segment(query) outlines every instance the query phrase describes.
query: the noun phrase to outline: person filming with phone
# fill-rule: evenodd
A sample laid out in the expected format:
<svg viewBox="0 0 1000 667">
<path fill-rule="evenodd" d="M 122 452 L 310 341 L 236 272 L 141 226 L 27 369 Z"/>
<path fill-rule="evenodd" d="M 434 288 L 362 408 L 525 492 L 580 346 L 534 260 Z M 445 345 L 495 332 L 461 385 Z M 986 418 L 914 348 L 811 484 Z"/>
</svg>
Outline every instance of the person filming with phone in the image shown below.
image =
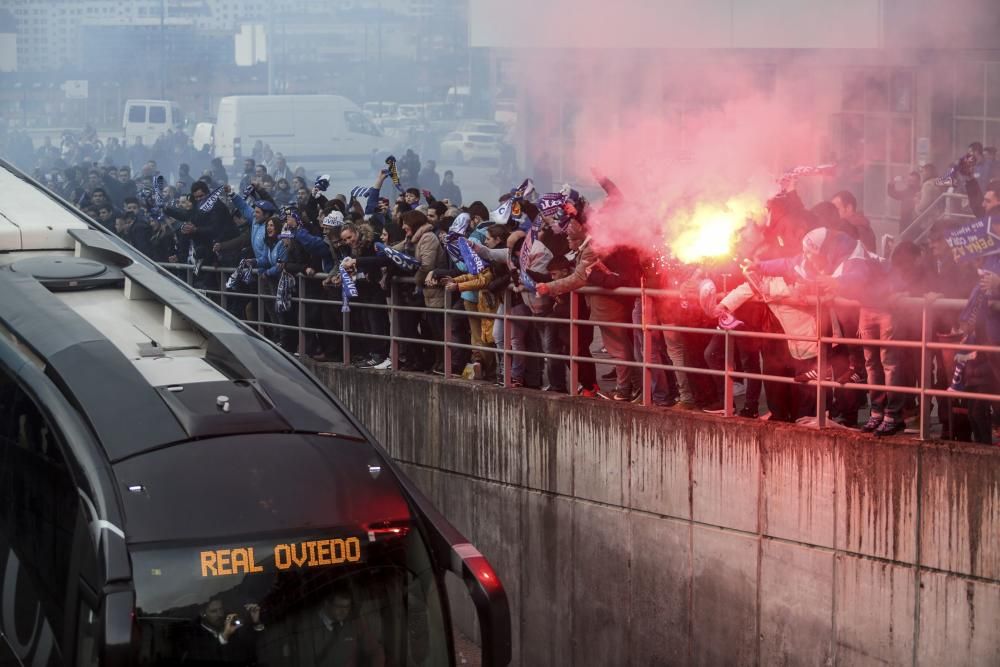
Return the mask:
<svg viewBox="0 0 1000 667">
<path fill-rule="evenodd" d="M 181 662 L 186 665 L 237 665 L 252 666 L 257 664 L 255 647 L 256 643 L 255 634 L 264 630 L 259 605 L 251 603 L 244 605 L 243 613 L 226 612 L 222 599 L 217 597 L 210 600 L 201 611 L 190 632 L 186 642 L 187 649 L 181 654 Z"/>
</svg>

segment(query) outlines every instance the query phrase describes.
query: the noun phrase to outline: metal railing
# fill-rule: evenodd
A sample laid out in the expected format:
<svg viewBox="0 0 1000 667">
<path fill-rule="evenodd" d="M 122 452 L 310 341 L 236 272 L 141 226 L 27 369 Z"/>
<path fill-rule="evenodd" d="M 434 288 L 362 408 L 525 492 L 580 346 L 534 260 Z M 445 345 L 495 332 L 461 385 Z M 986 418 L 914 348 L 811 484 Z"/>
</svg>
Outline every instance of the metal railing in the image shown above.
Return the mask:
<svg viewBox="0 0 1000 667">
<path fill-rule="evenodd" d="M 965 211 L 968 199 L 966 195 L 954 192 L 954 188 L 952 187 L 943 192 L 900 233 L 899 240 L 904 241 L 920 242 L 926 237 L 934 223 L 944 217 L 967 219 L 975 219 L 974 215 Z"/>
<path fill-rule="evenodd" d="M 308 334 L 341 338 L 343 364 L 352 363 L 351 341 L 355 339 L 387 341 L 392 369 L 400 369 L 401 344 L 443 347 L 443 374 L 446 379 L 457 376 L 453 367 L 453 352 L 459 349 L 499 355 L 504 386 L 511 388 L 511 365 L 516 356 L 568 363 L 568 394 L 578 396 L 581 364 L 597 364 L 640 368 L 642 374 L 641 405 L 652 407 L 653 372 L 661 371 L 722 378 L 724 417 L 734 416 L 734 384 L 739 381 L 754 380 L 811 387 L 815 394 L 815 419 L 810 425 L 820 428 L 828 427 L 827 402 L 831 390 L 888 392 L 919 397 L 918 438 L 931 439 L 932 398 L 955 400 L 1000 402 L 1000 395 L 935 388 L 931 379 L 935 367 L 950 380 L 951 370 L 943 360 L 943 352 L 1000 354 L 1000 347 L 932 340 L 932 316 L 935 311 L 959 311 L 968 303 L 963 299 L 900 297 L 893 299 L 890 307 L 919 313 L 919 340 L 864 339 L 823 335 L 823 323 L 830 308 L 860 308 L 858 302 L 837 298 L 784 299 L 780 304 L 815 308 L 817 336 L 807 336 L 772 332 L 727 330 L 656 323 L 654 299 L 682 300 L 679 290 L 639 288 L 601 289 L 587 286 L 569 294 L 569 318 L 511 314 L 512 307 L 522 301 L 519 294 L 506 289 L 501 314 L 451 308 L 448 303 L 459 294 L 445 292 L 445 305 L 439 308 L 403 304 L 402 289 L 413 289 L 414 278 L 394 278 L 384 304 L 350 300 L 349 309 L 341 312 L 340 330 L 306 326 L 308 307 L 343 307 L 340 298 L 304 298 L 307 282 L 323 280 L 327 274 L 297 275 L 297 294 L 293 297 L 295 324 L 262 318 L 267 303 L 276 301 L 275 295 L 261 292 L 259 279 L 256 292 L 244 293 L 227 290 L 224 284 L 234 268 L 203 266 L 199 270 L 218 279 L 218 290 L 194 284 L 195 268 L 189 264 L 160 264 L 195 287 L 203 295 L 228 311 L 234 300 L 255 302 L 257 318 L 240 317 L 244 324 L 259 330 L 294 331 L 297 335 L 295 353 L 305 357 Z M 919 350 L 919 367 L 916 385 L 906 386 L 843 382 L 828 379 L 830 349 L 836 345 L 876 348 L 888 347 Z M 800 382 L 793 377 L 735 370 L 736 342 L 742 339 L 816 343 L 816 368 L 818 380 Z M 652 360 L 654 336 L 670 332 L 722 336 L 724 358 L 723 369 L 656 363 Z M 581 354 L 577 329 L 584 326 L 617 328 L 640 332 L 642 339 L 642 359 L 629 361 Z M 511 349 L 514 322 L 549 323 L 569 327 L 568 354 Z M 580 297 L 601 295 L 641 299 L 641 322 L 610 322 L 580 318 Z M 474 345 L 450 340 L 451 323 L 454 317 L 502 320 L 503 347 Z M 408 312 L 442 318 L 444 340 L 402 336 L 399 315 Z M 352 315 L 360 309 L 388 311 L 389 333 L 373 333 L 352 325 Z"/>
</svg>

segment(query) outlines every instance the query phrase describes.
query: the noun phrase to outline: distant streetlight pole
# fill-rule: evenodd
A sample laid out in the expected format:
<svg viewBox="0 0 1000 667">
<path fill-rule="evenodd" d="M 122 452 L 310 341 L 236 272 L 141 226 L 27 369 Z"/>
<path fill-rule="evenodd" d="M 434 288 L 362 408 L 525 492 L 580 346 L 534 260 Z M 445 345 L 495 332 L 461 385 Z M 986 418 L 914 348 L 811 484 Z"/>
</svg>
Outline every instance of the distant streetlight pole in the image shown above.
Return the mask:
<svg viewBox="0 0 1000 667">
<path fill-rule="evenodd" d="M 265 25 L 265 54 L 267 62 L 267 95 L 274 95 L 274 66 L 275 50 L 273 40 L 274 33 L 272 28 L 274 17 L 274 4 L 272 2 L 269 19 Z"/>
<path fill-rule="evenodd" d="M 166 99 L 165 90 L 165 52 L 166 48 L 165 41 L 165 24 L 166 0 L 161 0 L 160 25 L 160 99 Z"/>
</svg>

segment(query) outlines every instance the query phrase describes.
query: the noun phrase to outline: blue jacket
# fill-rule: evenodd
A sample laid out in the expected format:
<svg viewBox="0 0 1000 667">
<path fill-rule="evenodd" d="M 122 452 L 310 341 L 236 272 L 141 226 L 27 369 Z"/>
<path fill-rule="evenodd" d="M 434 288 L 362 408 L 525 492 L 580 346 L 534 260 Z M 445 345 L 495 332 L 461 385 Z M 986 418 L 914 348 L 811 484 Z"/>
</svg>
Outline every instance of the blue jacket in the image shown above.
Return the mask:
<svg viewBox="0 0 1000 667">
<path fill-rule="evenodd" d="M 287 249 L 284 243 L 279 241 L 269 248 L 265 242 L 264 247 L 264 251 L 261 256 L 257 256 L 257 268 L 260 275 L 264 275 L 271 278 L 276 278 L 280 276 L 282 268 L 278 263 L 285 263 L 287 256 Z M 263 228 L 264 225 L 257 225 Z"/>
<path fill-rule="evenodd" d="M 266 223 L 259 223 L 255 220 L 253 209 L 243 196 L 236 194 L 232 199 L 235 206 L 244 218 L 250 222 L 251 226 L 251 245 L 259 267 L 268 260 L 265 257 L 268 251 L 266 243 Z"/>
<path fill-rule="evenodd" d="M 378 204 L 380 196 L 380 187 L 376 189 L 373 185 L 369 190 L 366 201 L 366 205 L 364 211 L 365 215 L 372 215 L 378 212 Z"/>
<path fill-rule="evenodd" d="M 309 255 L 320 258 L 322 266 L 323 272 L 329 273 L 334 270 L 335 263 L 330 248 L 325 239 L 311 234 L 300 225 L 296 228 L 294 239 L 300 243 Z"/>
</svg>

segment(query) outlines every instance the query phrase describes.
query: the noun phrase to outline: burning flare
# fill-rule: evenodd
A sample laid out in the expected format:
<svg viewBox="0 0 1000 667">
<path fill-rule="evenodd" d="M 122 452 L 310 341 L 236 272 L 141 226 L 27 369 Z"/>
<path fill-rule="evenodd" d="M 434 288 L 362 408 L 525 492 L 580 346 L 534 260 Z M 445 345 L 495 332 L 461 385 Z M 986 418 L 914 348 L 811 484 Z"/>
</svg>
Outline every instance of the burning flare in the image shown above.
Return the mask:
<svg viewBox="0 0 1000 667">
<path fill-rule="evenodd" d="M 668 247 L 676 258 L 685 263 L 694 263 L 710 258 L 726 257 L 732 253 L 738 232 L 756 217 L 762 216 L 764 208 L 760 200 L 750 195 L 742 195 L 731 198 L 724 203 L 698 202 L 693 209 L 676 212 L 666 223 L 665 229 Z"/>
</svg>

